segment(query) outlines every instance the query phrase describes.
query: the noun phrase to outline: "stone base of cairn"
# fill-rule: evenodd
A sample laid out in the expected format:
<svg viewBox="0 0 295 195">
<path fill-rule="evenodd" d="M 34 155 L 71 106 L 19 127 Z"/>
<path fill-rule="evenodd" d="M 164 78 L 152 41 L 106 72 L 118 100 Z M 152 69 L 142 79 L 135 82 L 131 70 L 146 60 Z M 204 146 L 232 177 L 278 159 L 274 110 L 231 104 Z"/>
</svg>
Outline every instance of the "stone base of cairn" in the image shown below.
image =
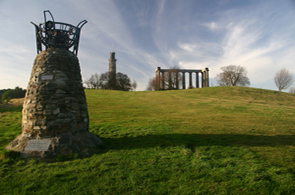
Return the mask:
<svg viewBox="0 0 295 195">
<path fill-rule="evenodd" d="M 75 153 L 85 156 L 89 155 L 97 150 L 97 146 L 102 143 L 100 139 L 93 134 L 89 132 L 89 119 L 85 94 L 82 82 L 78 58 L 71 52 L 63 48 L 50 48 L 37 55 L 34 63 L 23 106 L 22 115 L 22 133 L 5 148 L 9 150 L 13 150 L 21 152 L 22 157 L 54 158 L 59 155 L 68 155 Z"/>
<path fill-rule="evenodd" d="M 86 157 L 98 152 L 97 146 L 98 146 L 102 143 L 100 139 L 95 135 L 90 132 L 85 132 L 78 134 L 74 135 L 70 133 L 63 134 L 56 137 L 48 138 L 44 138 L 32 139 L 28 137 L 20 135 L 14 140 L 5 148 L 8 150 L 12 150 L 20 152 L 20 157 L 25 158 L 36 157 L 44 159 L 52 159 L 60 155 L 66 156 L 74 153 L 79 155 L 81 157 Z M 35 144 L 36 150 L 26 150 L 26 146 L 27 146 L 30 140 L 39 140 L 39 146 Z M 42 147 L 42 142 L 49 145 L 46 150 L 38 150 L 37 147 Z"/>
</svg>

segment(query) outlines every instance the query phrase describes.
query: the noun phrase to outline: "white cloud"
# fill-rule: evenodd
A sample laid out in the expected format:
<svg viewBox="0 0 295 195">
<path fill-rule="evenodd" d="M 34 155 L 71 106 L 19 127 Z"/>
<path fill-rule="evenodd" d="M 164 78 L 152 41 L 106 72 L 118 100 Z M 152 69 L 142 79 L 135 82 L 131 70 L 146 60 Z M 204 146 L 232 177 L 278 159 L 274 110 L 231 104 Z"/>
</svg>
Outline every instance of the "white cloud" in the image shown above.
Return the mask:
<svg viewBox="0 0 295 195">
<path fill-rule="evenodd" d="M 208 28 L 209 30 L 214 31 L 219 30 L 223 27 L 221 26 L 217 23 L 216 22 L 212 22 L 210 23 L 204 23 L 204 26 Z"/>
<path fill-rule="evenodd" d="M 182 43 L 184 44 L 180 43 L 178 44 L 180 48 L 184 50 L 189 52 L 193 52 L 197 46 L 198 45 L 195 45 L 187 43 Z"/>
</svg>

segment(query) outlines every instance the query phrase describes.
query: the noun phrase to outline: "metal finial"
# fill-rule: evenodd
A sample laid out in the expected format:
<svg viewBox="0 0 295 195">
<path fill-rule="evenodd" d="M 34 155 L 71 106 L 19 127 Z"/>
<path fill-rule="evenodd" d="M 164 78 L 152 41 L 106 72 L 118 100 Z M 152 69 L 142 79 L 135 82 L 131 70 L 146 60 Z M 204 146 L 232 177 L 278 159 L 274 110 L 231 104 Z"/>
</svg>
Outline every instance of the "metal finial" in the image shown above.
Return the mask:
<svg viewBox="0 0 295 195">
<path fill-rule="evenodd" d="M 42 49 L 42 43 L 46 48 L 65 48 L 69 49 L 73 46 L 73 50 L 72 52 L 77 56 L 81 28 L 88 22 L 85 20 L 81 21 L 77 26 L 74 26 L 70 24 L 59 22 L 55 22 L 53 16 L 49 10 L 45 10 L 47 11 L 44 11 L 44 23 L 39 24 L 39 26 L 31 22 L 35 27 L 36 31 L 36 35 L 37 53 L 38 53 L 43 50 Z M 51 20 L 47 20 L 46 15 L 48 13 L 51 18 Z"/>
</svg>

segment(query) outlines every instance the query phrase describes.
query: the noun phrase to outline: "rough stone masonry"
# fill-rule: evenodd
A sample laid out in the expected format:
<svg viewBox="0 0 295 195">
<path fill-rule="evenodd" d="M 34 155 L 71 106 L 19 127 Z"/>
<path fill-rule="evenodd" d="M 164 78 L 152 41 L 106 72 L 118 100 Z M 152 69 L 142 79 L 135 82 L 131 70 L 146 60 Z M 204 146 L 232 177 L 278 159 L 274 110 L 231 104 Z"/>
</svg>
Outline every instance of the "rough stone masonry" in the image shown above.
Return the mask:
<svg viewBox="0 0 295 195">
<path fill-rule="evenodd" d="M 76 152 L 82 156 L 87 156 L 96 151 L 96 147 L 101 144 L 101 140 L 89 131 L 89 120 L 86 99 L 82 82 L 79 62 L 77 56 L 64 47 L 49 47 L 36 56 L 33 66 L 29 83 L 23 105 L 22 116 L 22 133 L 6 147 L 6 149 L 20 151 L 22 157 L 38 157 L 51 159 L 59 155 L 68 155 Z"/>
</svg>

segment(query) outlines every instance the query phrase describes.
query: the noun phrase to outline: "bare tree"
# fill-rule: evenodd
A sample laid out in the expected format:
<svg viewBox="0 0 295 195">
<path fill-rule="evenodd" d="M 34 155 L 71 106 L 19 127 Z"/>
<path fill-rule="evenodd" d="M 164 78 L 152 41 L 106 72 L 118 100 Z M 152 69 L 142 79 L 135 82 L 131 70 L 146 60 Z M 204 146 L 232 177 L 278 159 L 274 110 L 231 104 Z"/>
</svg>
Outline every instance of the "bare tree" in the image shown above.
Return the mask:
<svg viewBox="0 0 295 195">
<path fill-rule="evenodd" d="M 150 79 L 147 87 L 146 90 L 151 91 L 163 89 L 171 90 L 173 89 L 177 89 L 177 85 L 178 83 L 178 87 L 182 85 L 182 75 L 179 71 L 179 67 L 175 66 L 174 66 L 164 73 L 164 76 L 162 76 L 159 78 L 153 77 L 155 78 Z M 163 85 L 164 83 L 164 87 Z"/>
<path fill-rule="evenodd" d="M 277 86 L 279 91 L 281 91 L 288 88 L 289 86 L 293 84 L 294 81 L 292 76 L 286 68 L 284 68 L 282 69 L 276 73 L 274 77 L 274 81 L 276 85 Z"/>
<path fill-rule="evenodd" d="M 137 86 L 137 82 L 133 79 L 133 82 L 131 84 L 132 91 L 136 91 Z"/>
<path fill-rule="evenodd" d="M 99 78 L 99 82 L 98 86 L 99 84 L 99 89 L 110 89 L 109 84 L 109 72 L 104 72 L 106 73 L 102 73 Z"/>
<path fill-rule="evenodd" d="M 96 73 L 89 78 L 89 79 L 84 82 L 86 84 L 87 88 L 98 89 L 114 89 L 109 87 L 109 74 L 110 73 L 106 72 L 99 75 Z M 132 84 L 131 79 L 127 76 L 127 75 L 120 72 L 119 71 L 116 75 L 116 86 L 114 90 L 121 90 L 126 91 L 135 90 L 137 86 L 137 84 L 135 80 L 134 79 Z"/>
<path fill-rule="evenodd" d="M 91 77 L 87 80 L 83 83 L 85 83 L 87 88 L 95 89 L 99 89 L 99 81 L 100 77 L 96 72 L 93 76 L 92 74 Z"/>
<path fill-rule="evenodd" d="M 165 87 L 164 88 L 169 90 L 176 89 L 177 89 L 177 85 L 178 83 L 178 88 L 182 83 L 182 75 L 179 71 L 179 67 L 178 66 L 174 66 L 172 67 L 171 67 L 169 71 L 167 71 L 164 75 L 164 83 Z"/>
<path fill-rule="evenodd" d="M 159 90 L 160 89 L 158 83 L 157 85 L 157 80 L 154 76 L 154 78 L 150 79 L 148 85 L 146 89 L 148 91 L 152 91 Z"/>
<path fill-rule="evenodd" d="M 217 74 L 215 78 L 220 86 L 248 86 L 250 85 L 250 81 L 248 77 L 247 76 L 247 72 L 245 68 L 241 66 L 237 65 L 228 65 L 230 66 L 221 67 L 222 73 Z"/>
<path fill-rule="evenodd" d="M 291 87 L 289 90 L 289 93 L 291 93 L 295 94 L 295 87 Z"/>
</svg>

